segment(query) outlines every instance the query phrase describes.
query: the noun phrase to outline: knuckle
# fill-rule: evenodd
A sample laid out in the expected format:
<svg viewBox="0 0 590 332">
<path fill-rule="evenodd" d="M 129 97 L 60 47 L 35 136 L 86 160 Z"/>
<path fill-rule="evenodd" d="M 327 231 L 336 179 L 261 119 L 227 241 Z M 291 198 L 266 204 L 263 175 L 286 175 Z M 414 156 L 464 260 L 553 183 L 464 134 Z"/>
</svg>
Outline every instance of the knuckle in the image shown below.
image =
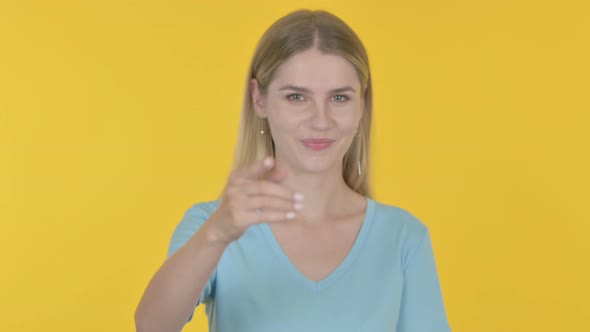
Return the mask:
<svg viewBox="0 0 590 332">
<path fill-rule="evenodd" d="M 257 181 L 255 185 L 255 189 L 257 192 L 261 192 L 264 191 L 264 187 L 262 182 L 258 181 L 258 183 Z"/>
<path fill-rule="evenodd" d="M 243 175 L 241 170 L 237 170 L 231 173 L 229 178 L 230 178 L 231 183 L 237 184 L 242 182 Z"/>
<path fill-rule="evenodd" d="M 265 206 L 269 206 L 269 208 L 272 204 L 273 200 L 271 197 L 265 196 L 263 199 L 263 203 Z"/>
<path fill-rule="evenodd" d="M 261 186 L 265 192 L 272 193 L 273 191 L 272 189 L 274 184 L 272 182 L 268 181 L 263 181 L 262 183 L 261 181 Z"/>
<path fill-rule="evenodd" d="M 239 217 L 235 219 L 235 227 L 240 230 L 246 229 L 249 223 L 248 220 L 248 217 L 246 213 L 239 213 Z"/>
<path fill-rule="evenodd" d="M 228 187 L 226 190 L 226 194 L 231 197 L 234 197 L 237 193 L 239 189 L 237 186 L 233 185 L 229 186 Z"/>
<path fill-rule="evenodd" d="M 238 211 L 234 209 L 233 211 L 232 209 L 232 222 L 235 226 L 238 223 L 241 218 L 241 213 Z"/>
<path fill-rule="evenodd" d="M 236 173 L 235 171 L 231 173 L 229 177 L 229 182 L 232 183 L 236 181 L 237 177 L 237 171 Z"/>
<path fill-rule="evenodd" d="M 264 206 L 266 203 L 265 197 L 259 196 L 258 195 L 255 199 L 255 206 L 258 207 Z"/>
</svg>

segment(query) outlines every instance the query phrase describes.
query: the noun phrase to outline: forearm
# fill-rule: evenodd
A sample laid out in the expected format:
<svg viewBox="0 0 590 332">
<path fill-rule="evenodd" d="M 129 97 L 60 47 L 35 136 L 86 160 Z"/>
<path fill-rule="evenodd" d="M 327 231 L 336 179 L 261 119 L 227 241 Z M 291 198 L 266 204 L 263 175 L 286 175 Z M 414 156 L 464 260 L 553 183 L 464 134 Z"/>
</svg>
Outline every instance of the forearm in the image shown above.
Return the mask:
<svg viewBox="0 0 590 332">
<path fill-rule="evenodd" d="M 228 244 L 217 239 L 216 234 L 211 230 L 210 223 L 206 222 L 183 246 L 164 263 L 151 279 L 138 306 L 135 315 L 136 329 L 141 332 L 154 331 L 180 331 L 188 319 L 207 282 L 214 271 L 224 251 Z"/>
</svg>

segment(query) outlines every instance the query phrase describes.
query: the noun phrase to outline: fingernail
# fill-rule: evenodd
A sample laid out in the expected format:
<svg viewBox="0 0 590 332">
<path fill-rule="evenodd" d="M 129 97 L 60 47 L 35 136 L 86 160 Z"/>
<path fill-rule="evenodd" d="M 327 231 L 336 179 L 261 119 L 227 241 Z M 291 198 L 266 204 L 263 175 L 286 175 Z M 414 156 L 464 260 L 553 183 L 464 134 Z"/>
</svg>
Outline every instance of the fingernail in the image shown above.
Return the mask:
<svg viewBox="0 0 590 332">
<path fill-rule="evenodd" d="M 304 195 L 302 193 L 296 192 L 294 195 L 294 199 L 299 201 L 303 201 L 304 199 Z"/>
<path fill-rule="evenodd" d="M 302 203 L 295 203 L 294 205 L 294 209 L 298 211 L 302 210 L 304 206 L 303 205 Z"/>
<path fill-rule="evenodd" d="M 287 219 L 293 219 L 295 217 L 295 213 L 293 212 L 288 212 L 286 215 Z"/>
<path fill-rule="evenodd" d="M 266 159 L 265 157 L 264 164 L 264 165 L 268 167 L 272 165 L 272 161 L 268 156 Z"/>
</svg>

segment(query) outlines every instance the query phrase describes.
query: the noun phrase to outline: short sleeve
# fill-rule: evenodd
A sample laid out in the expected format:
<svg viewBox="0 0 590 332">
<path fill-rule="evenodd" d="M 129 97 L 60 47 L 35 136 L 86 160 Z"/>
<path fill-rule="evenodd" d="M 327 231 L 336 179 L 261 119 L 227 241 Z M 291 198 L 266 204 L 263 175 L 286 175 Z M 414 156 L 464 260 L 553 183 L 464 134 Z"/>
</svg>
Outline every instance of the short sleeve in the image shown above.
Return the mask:
<svg viewBox="0 0 590 332">
<path fill-rule="evenodd" d="M 404 279 L 399 320 L 398 323 L 398 332 L 447 332 L 451 331 L 446 315 L 431 241 L 429 231 L 427 227 L 422 227 L 420 238 L 416 243 L 418 244 L 409 254 L 408 259 L 404 267 Z"/>
<path fill-rule="evenodd" d="M 175 229 L 171 238 L 166 259 L 168 259 L 190 239 L 206 221 L 213 211 L 211 211 L 210 202 L 202 202 L 194 205 L 186 211 L 183 217 Z M 202 303 L 208 304 L 214 295 L 216 276 L 217 269 L 215 269 L 207 282 L 195 307 Z M 187 321 L 191 321 L 194 313 L 193 311 Z"/>
</svg>

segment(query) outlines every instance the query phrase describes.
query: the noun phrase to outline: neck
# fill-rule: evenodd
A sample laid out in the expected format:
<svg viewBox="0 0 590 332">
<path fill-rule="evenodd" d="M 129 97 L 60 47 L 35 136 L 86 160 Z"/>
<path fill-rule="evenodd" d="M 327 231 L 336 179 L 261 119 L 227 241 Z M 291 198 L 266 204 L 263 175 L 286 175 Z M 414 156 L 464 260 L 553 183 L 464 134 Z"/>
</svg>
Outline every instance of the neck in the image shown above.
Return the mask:
<svg viewBox="0 0 590 332">
<path fill-rule="evenodd" d="M 345 182 L 342 175 L 342 166 L 340 162 L 332 168 L 319 172 L 311 172 L 299 169 L 295 169 L 289 166 L 277 159 L 277 167 L 287 169 L 288 174 L 282 183 L 291 190 L 304 194 L 304 209 L 300 211 L 295 221 L 307 224 L 320 224 L 332 219 L 346 212 L 346 202 L 350 202 L 352 197 L 356 194 Z"/>
</svg>

